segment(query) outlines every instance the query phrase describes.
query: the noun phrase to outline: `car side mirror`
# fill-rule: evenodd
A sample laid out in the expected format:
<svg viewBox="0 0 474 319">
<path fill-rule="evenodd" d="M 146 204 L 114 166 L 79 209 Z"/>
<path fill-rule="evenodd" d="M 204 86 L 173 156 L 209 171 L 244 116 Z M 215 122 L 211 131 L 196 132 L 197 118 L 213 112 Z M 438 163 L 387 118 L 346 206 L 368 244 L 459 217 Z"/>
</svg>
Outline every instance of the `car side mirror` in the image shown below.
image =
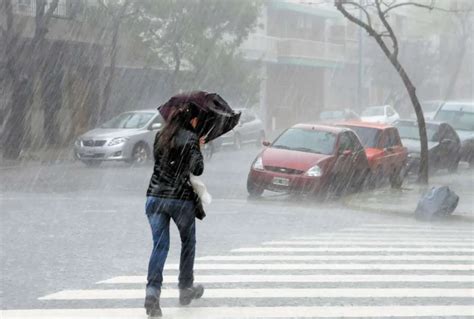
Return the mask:
<svg viewBox="0 0 474 319">
<path fill-rule="evenodd" d="M 158 130 L 162 128 L 162 124 L 160 123 L 153 123 L 150 128 L 152 130 Z"/>
<path fill-rule="evenodd" d="M 353 154 L 351 150 L 345 150 L 342 152 L 342 156 L 351 156 Z"/>
<path fill-rule="evenodd" d="M 268 147 L 271 145 L 271 142 L 267 141 L 263 141 L 262 144 L 263 146 Z"/>
</svg>

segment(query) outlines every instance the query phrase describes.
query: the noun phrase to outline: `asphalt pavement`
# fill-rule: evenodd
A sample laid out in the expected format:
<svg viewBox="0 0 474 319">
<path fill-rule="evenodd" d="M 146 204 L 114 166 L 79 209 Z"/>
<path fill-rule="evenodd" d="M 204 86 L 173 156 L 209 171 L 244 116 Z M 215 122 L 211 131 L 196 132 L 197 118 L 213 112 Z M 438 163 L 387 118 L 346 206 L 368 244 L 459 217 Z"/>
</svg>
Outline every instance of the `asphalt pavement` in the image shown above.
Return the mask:
<svg viewBox="0 0 474 319">
<path fill-rule="evenodd" d="M 452 221 L 440 224 L 428 224 L 392 215 L 377 214 L 346 208 L 340 198 L 323 202 L 268 193 L 260 200 L 248 200 L 245 188 L 246 177 L 251 163 L 259 150 L 251 145 L 238 151 L 228 150 L 218 153 L 207 163 L 203 179 L 213 197 L 213 203 L 206 208 L 206 220 L 197 222 L 196 281 L 204 284 L 207 289 L 202 299 L 185 308 L 178 307 L 176 285 L 177 267 L 180 243 L 176 228 L 172 227 L 171 248 L 168 258 L 162 304 L 165 318 L 212 318 L 371 317 L 468 317 L 473 315 L 473 232 L 471 223 Z M 144 212 L 145 194 L 152 166 L 132 167 L 119 163 L 107 163 L 97 168 L 90 168 L 75 162 L 53 165 L 29 165 L 0 169 L 1 285 L 0 290 L 1 318 L 136 318 L 146 318 L 142 308 L 146 270 L 151 247 L 151 235 Z"/>
</svg>

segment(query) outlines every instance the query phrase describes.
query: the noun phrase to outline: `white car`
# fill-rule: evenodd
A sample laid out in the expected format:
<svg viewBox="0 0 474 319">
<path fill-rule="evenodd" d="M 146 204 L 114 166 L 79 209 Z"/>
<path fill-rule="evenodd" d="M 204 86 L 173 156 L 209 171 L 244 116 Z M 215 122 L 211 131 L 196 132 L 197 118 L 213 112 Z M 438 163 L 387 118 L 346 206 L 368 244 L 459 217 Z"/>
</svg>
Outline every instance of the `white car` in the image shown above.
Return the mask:
<svg viewBox="0 0 474 319">
<path fill-rule="evenodd" d="M 361 115 L 361 120 L 368 122 L 375 122 L 391 124 L 400 119 L 399 114 L 395 111 L 393 107 L 389 105 L 382 106 L 376 106 L 368 107 L 364 109 Z"/>
<path fill-rule="evenodd" d="M 85 133 L 77 138 L 75 142 L 74 149 L 75 158 L 81 161 L 88 166 L 98 166 L 104 161 L 123 161 L 132 164 L 143 164 L 152 158 L 153 150 L 153 145 L 156 133 L 161 129 L 164 122 L 161 116 L 157 110 L 145 110 L 141 111 L 131 111 L 120 114 L 96 128 Z"/>
</svg>

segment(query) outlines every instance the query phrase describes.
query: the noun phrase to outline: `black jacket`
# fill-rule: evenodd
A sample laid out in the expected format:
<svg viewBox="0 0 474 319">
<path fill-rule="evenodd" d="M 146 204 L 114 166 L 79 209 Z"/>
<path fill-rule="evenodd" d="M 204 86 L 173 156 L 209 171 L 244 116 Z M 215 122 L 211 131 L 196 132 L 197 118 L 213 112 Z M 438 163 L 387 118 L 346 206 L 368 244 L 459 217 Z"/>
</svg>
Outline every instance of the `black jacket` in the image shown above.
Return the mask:
<svg viewBox="0 0 474 319">
<path fill-rule="evenodd" d="M 202 175 L 204 168 L 203 157 L 200 149 L 198 137 L 191 127 L 179 129 L 176 135 L 173 147 L 165 150 L 155 142 L 154 156 L 155 160 L 154 169 L 147 192 L 147 196 L 152 196 L 164 198 L 187 200 L 195 200 L 196 196 L 188 178 L 191 173 L 197 176 Z M 155 138 L 159 139 L 159 132 Z"/>
</svg>

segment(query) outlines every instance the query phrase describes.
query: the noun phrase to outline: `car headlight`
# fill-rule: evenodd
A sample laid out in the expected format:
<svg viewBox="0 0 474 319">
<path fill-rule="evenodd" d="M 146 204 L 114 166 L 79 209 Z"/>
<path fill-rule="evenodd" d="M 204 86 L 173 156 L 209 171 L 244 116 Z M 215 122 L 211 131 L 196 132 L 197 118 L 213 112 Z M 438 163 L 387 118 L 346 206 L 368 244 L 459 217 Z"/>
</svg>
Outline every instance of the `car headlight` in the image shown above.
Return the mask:
<svg viewBox="0 0 474 319">
<path fill-rule="evenodd" d="M 122 137 L 118 137 L 120 138 L 115 138 L 110 141 L 107 145 L 108 146 L 113 146 L 125 143 L 128 139 L 129 138 Z"/>
<path fill-rule="evenodd" d="M 314 165 L 316 166 L 311 167 L 306 173 L 307 176 L 314 177 L 318 177 L 322 176 L 322 170 L 318 165 Z"/>
<path fill-rule="evenodd" d="M 264 170 L 263 161 L 261 157 L 259 156 L 255 161 L 253 165 L 253 167 L 255 170 L 259 170 L 263 171 Z"/>
<path fill-rule="evenodd" d="M 82 140 L 80 139 L 76 139 L 75 144 L 75 146 L 80 147 L 82 143 Z"/>
</svg>

